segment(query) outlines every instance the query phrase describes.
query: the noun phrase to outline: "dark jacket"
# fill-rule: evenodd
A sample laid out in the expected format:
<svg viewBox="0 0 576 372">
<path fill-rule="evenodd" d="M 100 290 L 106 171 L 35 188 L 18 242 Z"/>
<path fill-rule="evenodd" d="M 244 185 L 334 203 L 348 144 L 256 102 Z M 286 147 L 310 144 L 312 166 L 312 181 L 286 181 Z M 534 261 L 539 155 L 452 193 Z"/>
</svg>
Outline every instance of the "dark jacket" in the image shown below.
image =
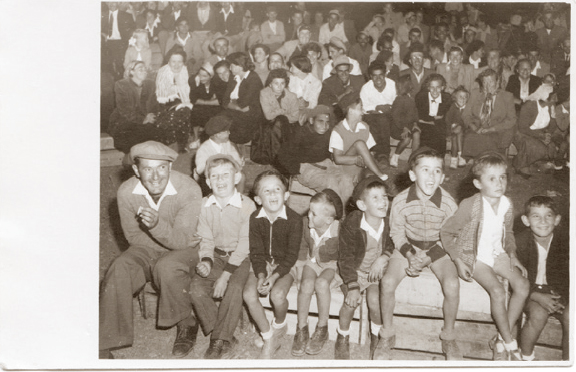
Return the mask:
<svg viewBox="0 0 576 372">
<path fill-rule="evenodd" d="M 118 28 L 122 41 L 127 43 L 131 36 L 134 29 L 134 21 L 132 15 L 131 15 L 124 11 L 118 10 L 117 16 L 118 20 Z M 101 21 L 101 32 L 108 35 L 110 25 L 109 24 L 109 16 L 110 14 L 108 10 L 102 12 Z"/>
<path fill-rule="evenodd" d="M 189 23 L 190 29 L 191 32 L 196 31 L 216 31 L 217 24 L 216 19 L 217 12 L 211 5 L 209 15 L 207 22 L 203 25 L 200 21 L 198 17 L 198 11 L 197 2 L 189 3 L 189 4 L 186 10 L 186 16 Z"/>
<path fill-rule="evenodd" d="M 226 20 L 224 20 L 224 15 L 221 10 L 217 12 L 216 19 L 216 30 L 220 32 L 229 36 L 237 34 L 241 32 L 242 24 L 242 20 L 243 16 L 240 14 L 238 9 L 234 8 L 232 4 L 234 13 L 229 14 Z"/>
<path fill-rule="evenodd" d="M 518 75 L 514 75 L 510 76 L 506 89 L 506 91 L 511 92 L 516 99 L 520 99 L 521 84 Z M 529 94 L 532 94 L 541 84 L 543 80 L 539 77 L 534 75 L 530 75 L 529 84 L 528 83 L 529 89 Z"/>
<path fill-rule="evenodd" d="M 267 275 L 266 263 L 272 261 L 279 266 L 273 271 L 281 277 L 289 273 L 296 262 L 298 257 L 302 235 L 302 217 L 286 205 L 286 210 L 287 220 L 280 218 L 276 219 L 272 225 L 267 218 L 257 218 L 262 207 L 258 208 L 250 217 L 249 233 L 250 257 L 254 273 L 256 277 L 261 273 Z"/>
<path fill-rule="evenodd" d="M 339 221 L 330 226 L 332 237 L 326 240 L 319 248 L 319 258 L 321 263 L 338 260 L 338 252 L 339 242 L 338 233 Z M 313 253 L 314 241 L 311 235 L 309 225 L 309 221 L 308 217 L 303 217 L 303 227 L 302 240 L 298 260 L 306 260 Z"/>
<path fill-rule="evenodd" d="M 429 92 L 426 90 L 422 90 L 415 96 L 415 102 L 418 109 L 418 116 L 419 120 L 426 121 L 434 121 L 436 126 L 441 126 L 443 129 L 445 126 L 445 116 L 447 112 L 451 105 L 451 98 L 450 94 L 442 91 L 441 96 L 442 101 L 439 105 L 437 116 L 442 116 L 442 119 L 435 120 L 433 117 L 429 116 L 429 112 L 430 104 L 428 97 Z"/>
<path fill-rule="evenodd" d="M 546 277 L 548 285 L 552 287 L 559 294 L 568 300 L 570 279 L 569 270 L 569 238 L 564 234 L 560 234 L 555 231 L 548 253 L 546 261 Z M 530 229 L 527 229 L 516 235 L 517 252 L 516 250 L 517 257 L 528 271 L 528 278 L 531 285 L 531 291 L 536 290 L 535 280 L 536 280 L 538 264 L 538 249 L 532 233 Z"/>
<path fill-rule="evenodd" d="M 329 106 L 339 103 L 337 96 L 341 95 L 345 91 L 346 87 L 342 83 L 340 79 L 335 75 L 331 76 L 322 82 L 322 89 L 319 95 L 318 104 Z M 349 84 L 353 87 L 356 94 L 359 94 L 361 89 L 365 82 L 365 80 L 362 76 L 350 75 L 350 80 Z"/>
<path fill-rule="evenodd" d="M 360 228 L 363 212 L 358 210 L 350 213 L 342 223 L 339 234 L 339 256 L 338 260 L 339 274 L 348 288 L 357 287 L 357 282 L 358 278 L 357 271 L 363 260 L 366 252 L 367 238 L 366 232 Z M 394 246 L 390 237 L 390 230 L 388 217 L 384 217 L 384 228 L 382 236 L 382 254 L 391 256 L 394 250 Z"/>
<path fill-rule="evenodd" d="M 134 125 L 141 125 L 148 113 L 156 112 L 158 108 L 155 92 L 155 83 L 151 80 L 144 80 L 142 84 L 141 93 L 139 94 L 136 84 L 129 78 L 116 81 L 114 88 L 116 103 L 116 107 L 110 118 L 110 123 L 108 128 L 109 134 L 113 136 L 122 127 Z"/>
<path fill-rule="evenodd" d="M 260 91 L 264 88 L 261 80 L 256 72 L 250 71 L 249 75 L 245 79 L 241 81 L 238 94 L 239 98 L 236 102 L 242 108 L 249 106 L 250 108 L 249 115 L 261 115 L 262 113 L 260 102 Z M 227 88 L 222 100 L 222 104 L 225 108 L 230 102 L 230 95 L 234 89 L 237 83 L 233 76 L 230 76 L 227 86 Z"/>
</svg>

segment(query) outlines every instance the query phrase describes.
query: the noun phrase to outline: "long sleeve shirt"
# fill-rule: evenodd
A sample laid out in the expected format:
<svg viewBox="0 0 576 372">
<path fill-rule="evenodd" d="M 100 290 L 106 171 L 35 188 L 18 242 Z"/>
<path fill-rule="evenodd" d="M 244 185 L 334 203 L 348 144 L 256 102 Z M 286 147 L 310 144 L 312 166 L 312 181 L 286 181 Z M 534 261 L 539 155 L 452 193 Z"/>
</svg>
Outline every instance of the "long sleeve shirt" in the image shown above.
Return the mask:
<svg viewBox="0 0 576 372">
<path fill-rule="evenodd" d="M 196 231 L 201 203 L 201 189 L 193 179 L 176 171 L 171 171 L 170 179 L 162 198 L 156 206 L 150 204 L 150 197 L 138 178 L 133 177 L 123 183 L 120 187 L 117 194 L 120 219 L 124 235 L 131 246 L 141 246 L 148 247 L 158 250 L 177 250 L 189 247 L 193 236 Z M 157 207 L 159 215 L 158 223 L 154 228 L 148 229 L 142 226 L 136 218 L 140 207 Z"/>
<path fill-rule="evenodd" d="M 399 194 L 393 199 L 390 216 L 390 234 L 396 248 L 405 256 L 411 249 L 413 245 L 428 251 L 428 254 L 434 261 L 446 254 L 442 248 L 436 245 L 440 239 L 440 228 L 447 219 L 455 213 L 458 207 L 451 195 L 440 186 L 429 200 L 423 200 L 418 197 L 416 193 L 416 185 L 413 185 Z"/>
<path fill-rule="evenodd" d="M 285 115 L 291 123 L 298 121 L 299 110 L 298 101 L 295 94 L 285 89 L 282 97 L 279 102 L 274 93 L 270 87 L 266 87 L 260 91 L 260 102 L 264 115 L 267 120 L 272 120 L 281 115 Z"/>
<path fill-rule="evenodd" d="M 232 252 L 224 270 L 233 273 L 237 268 L 249 255 L 249 226 L 250 216 L 256 208 L 254 202 L 249 198 L 236 191 L 226 206 L 221 207 L 213 195 L 202 199 L 202 207 L 200 211 L 198 226 L 198 235 L 202 238 L 199 251 L 199 258 L 202 262 L 207 260 L 213 262 L 214 258 L 214 248 L 218 248 L 226 252 Z"/>
</svg>

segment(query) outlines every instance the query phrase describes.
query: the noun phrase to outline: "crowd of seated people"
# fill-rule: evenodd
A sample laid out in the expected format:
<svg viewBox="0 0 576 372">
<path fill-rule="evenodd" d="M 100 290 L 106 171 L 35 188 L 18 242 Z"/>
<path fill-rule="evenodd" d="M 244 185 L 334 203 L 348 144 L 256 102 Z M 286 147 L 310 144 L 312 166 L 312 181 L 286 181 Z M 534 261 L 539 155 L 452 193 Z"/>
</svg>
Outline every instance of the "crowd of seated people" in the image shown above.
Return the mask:
<svg viewBox="0 0 576 372">
<path fill-rule="evenodd" d="M 308 125 L 317 104 L 330 108 L 331 128 L 345 120 L 349 107 L 344 107 L 358 96 L 362 105 L 361 126 L 368 128 L 375 144 L 367 149 L 379 166 L 370 166 L 376 174 L 386 174 L 388 167 L 397 167 L 399 156 L 407 146 L 427 145 L 445 154 L 447 141 L 452 144 L 450 168 L 463 167 L 468 159 L 486 150 L 495 150 L 505 154 L 513 143 L 520 154 L 514 164 L 516 171 L 524 177 L 530 177 L 530 165 L 539 160 L 549 161 L 556 170 L 568 165 L 569 127 L 562 129 L 557 116 L 569 117 L 570 40 L 567 14 L 561 4 L 543 4 L 532 14 L 512 12 L 507 20 L 496 22 L 473 6 L 436 8 L 426 13 L 424 5 L 402 6 L 404 12 L 395 11 L 395 4 L 373 5 L 377 11 L 360 24 L 357 17 L 352 21 L 345 2 L 333 8 L 326 4 L 311 11 L 306 3 L 221 3 L 193 2 L 104 3 L 102 17 L 102 84 L 103 130 L 112 136 L 118 149 L 127 153 L 132 145 L 147 140 L 156 140 L 168 145 L 176 144 L 179 152 L 195 151 L 207 137 L 203 128 L 213 116 L 226 116 L 231 120 L 230 141 L 236 145 L 249 143 L 260 133 L 267 133 L 272 143 L 269 157 L 275 157 L 282 143 L 290 141 L 298 126 Z M 390 138 L 401 141 L 398 147 L 391 155 Z M 267 126 L 275 126 L 277 130 L 263 131 Z M 536 121 L 538 130 L 531 129 Z"/>
<path fill-rule="evenodd" d="M 563 359 L 568 359 L 568 298 L 553 291 L 566 288 L 567 245 L 552 233 L 561 219 L 551 198 L 536 197 L 527 203 L 521 220 L 533 233 L 523 233 L 518 258 L 512 230 L 512 200 L 505 196 L 508 168 L 525 179 L 532 177 L 531 166 L 537 162 L 557 171 L 569 166 L 570 110 L 570 18 L 564 3 L 544 3 L 534 13 L 511 13 L 507 20 L 494 21 L 473 4 L 401 4 L 372 4 L 376 12 L 352 19 L 352 4 L 201 2 L 104 2 L 102 11 L 102 131 L 113 137 L 115 147 L 130 159 L 136 175 L 119 188 L 118 202 L 123 230 L 131 245 L 111 266 L 103 282 L 101 302 L 100 357 L 112 357 L 110 350 L 132 344 L 133 334 L 131 296 L 149 280 L 159 287 L 158 327 L 178 329 L 172 355 L 183 358 L 193 349 L 199 325 L 211 338 L 205 359 L 232 358 L 236 340 L 233 335 L 244 301 L 260 333 L 261 359 L 273 358 L 286 331 L 287 293 L 294 280 L 302 279 L 298 296 L 298 324 L 291 355 L 318 354 L 327 340 L 331 280 L 342 279 L 345 300 L 340 311 L 334 359 L 349 359 L 350 322 L 365 290 L 370 316 L 370 359 L 390 359 L 395 337 L 392 321 L 395 288 L 406 275 L 415 276 L 428 265 L 443 285 L 445 326 L 440 337 L 447 360 L 462 360 L 454 335 L 458 298 L 458 279 L 475 280 L 491 295 L 491 309 L 499 334 L 490 343 L 495 355 L 513 360 L 535 360 L 534 346 L 550 313 L 560 318 L 564 326 Z M 440 187 L 445 175 L 470 163 L 477 194 L 457 206 L 452 196 Z M 388 179 L 406 149 L 410 151 L 407 174 L 414 185 L 396 195 L 388 218 Z M 291 177 L 314 191 L 307 220 L 285 206 Z M 250 160 L 275 167 L 258 175 L 251 190 L 258 209 L 245 188 L 245 144 L 250 144 Z M 181 154 L 195 155 L 193 178 L 173 170 L 171 163 Z M 311 338 L 306 324 L 312 292 L 316 291 L 320 319 Z M 275 319 L 269 325 L 258 297 L 270 294 Z M 530 314 L 517 342 L 513 333 L 525 302 Z M 507 307 L 496 274 L 509 279 L 513 294 Z M 535 258 L 544 244 L 550 248 L 549 260 L 558 270 L 543 271 L 544 260 Z M 514 158 L 509 157 L 512 144 L 517 149 Z M 223 297 L 217 309 L 212 298 Z M 449 163 L 443 164 L 450 144 Z"/>
</svg>

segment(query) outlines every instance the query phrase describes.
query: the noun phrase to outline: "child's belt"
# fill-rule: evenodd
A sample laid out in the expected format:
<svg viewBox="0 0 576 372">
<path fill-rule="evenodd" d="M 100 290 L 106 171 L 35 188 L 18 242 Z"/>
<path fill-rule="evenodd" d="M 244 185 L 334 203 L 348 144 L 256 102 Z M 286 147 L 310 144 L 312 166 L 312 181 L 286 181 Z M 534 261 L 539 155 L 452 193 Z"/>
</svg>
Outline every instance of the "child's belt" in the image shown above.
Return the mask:
<svg viewBox="0 0 576 372">
<path fill-rule="evenodd" d="M 407 239 L 409 242 L 409 243 L 418 248 L 425 251 L 428 250 L 438 243 L 440 241 L 417 241 L 407 237 Z"/>
</svg>

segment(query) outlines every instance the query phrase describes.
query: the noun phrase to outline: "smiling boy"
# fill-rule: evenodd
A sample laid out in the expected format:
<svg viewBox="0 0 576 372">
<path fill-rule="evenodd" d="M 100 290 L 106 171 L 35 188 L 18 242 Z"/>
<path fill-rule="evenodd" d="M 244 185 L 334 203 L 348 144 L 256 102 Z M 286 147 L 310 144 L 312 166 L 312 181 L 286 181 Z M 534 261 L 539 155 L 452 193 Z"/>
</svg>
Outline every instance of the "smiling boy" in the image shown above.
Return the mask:
<svg viewBox="0 0 576 372">
<path fill-rule="evenodd" d="M 212 196 L 203 198 L 198 225 L 198 234 L 201 239 L 199 253 L 199 262 L 196 266 L 196 273 L 190 286 L 190 294 L 195 311 L 205 334 L 211 334 L 210 344 L 204 356 L 205 359 L 228 359 L 232 357 L 236 340 L 233 335 L 242 311 L 242 290 L 249 274 L 249 219 L 252 212 L 256 209 L 253 201 L 235 190 L 242 177 L 240 167 L 230 155 L 218 154 L 210 157 L 206 163 L 206 182 L 212 190 Z M 214 304 L 216 299 L 223 299 L 218 307 Z"/>
<path fill-rule="evenodd" d="M 416 277 L 424 267 L 429 266 L 440 282 L 444 295 L 444 325 L 441 332 L 442 348 L 447 360 L 458 360 L 463 358 L 455 339 L 454 329 L 459 303 L 459 280 L 456 268 L 440 242 L 440 227 L 457 209 L 457 205 L 451 195 L 440 186 L 445 176 L 443 170 L 444 163 L 441 154 L 427 147 L 421 147 L 411 155 L 409 162 L 410 166 L 409 177 L 414 182 L 412 186 L 398 194 L 393 200 L 390 218 L 390 234 L 396 248 L 390 259 L 387 271 L 382 279 L 381 289 L 383 326 L 380 331 L 381 338 L 373 359 L 391 359 L 391 350 L 395 342 L 395 330 L 393 326 L 393 315 L 395 304 L 395 290 L 406 275 Z"/>
</svg>

